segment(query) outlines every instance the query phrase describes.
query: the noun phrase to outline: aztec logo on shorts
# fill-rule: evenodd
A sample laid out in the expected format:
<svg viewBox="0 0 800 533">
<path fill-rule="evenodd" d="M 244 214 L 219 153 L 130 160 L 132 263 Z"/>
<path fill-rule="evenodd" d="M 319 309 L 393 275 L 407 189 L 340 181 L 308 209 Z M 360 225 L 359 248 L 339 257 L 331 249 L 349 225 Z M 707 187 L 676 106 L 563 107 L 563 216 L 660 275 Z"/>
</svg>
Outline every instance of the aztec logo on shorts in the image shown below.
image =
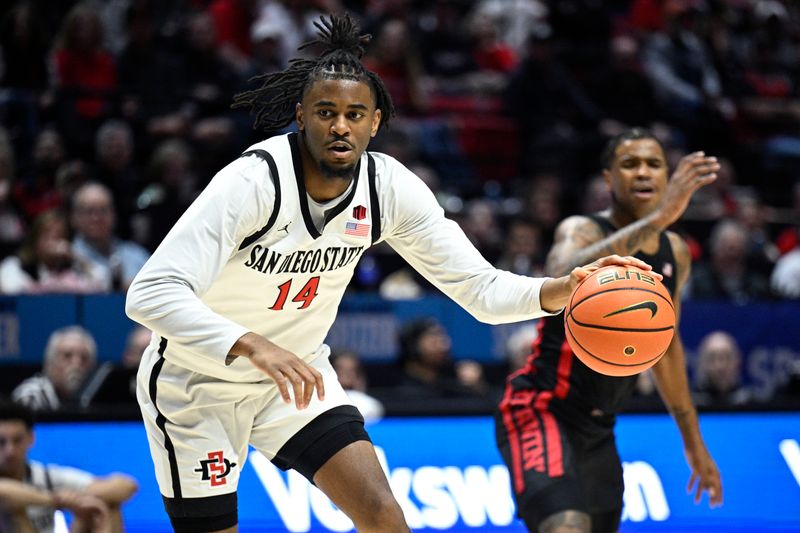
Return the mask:
<svg viewBox="0 0 800 533">
<path fill-rule="evenodd" d="M 215 487 L 225 485 L 227 481 L 226 477 L 237 464 L 223 457 L 223 451 L 208 452 L 208 458 L 199 460 L 200 468 L 193 470 L 201 473 L 202 480 L 206 481 L 210 481 L 210 486 Z"/>
</svg>

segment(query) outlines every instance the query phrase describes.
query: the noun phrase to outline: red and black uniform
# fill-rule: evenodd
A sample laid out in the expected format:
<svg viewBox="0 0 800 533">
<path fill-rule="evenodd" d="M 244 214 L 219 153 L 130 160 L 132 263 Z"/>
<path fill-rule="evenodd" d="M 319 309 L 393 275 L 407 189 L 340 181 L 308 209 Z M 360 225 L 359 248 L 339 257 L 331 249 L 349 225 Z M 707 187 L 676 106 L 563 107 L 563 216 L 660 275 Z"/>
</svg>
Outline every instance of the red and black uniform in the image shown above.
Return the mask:
<svg viewBox="0 0 800 533">
<path fill-rule="evenodd" d="M 598 374 L 575 357 L 565 338 L 563 315 L 541 318 L 538 337 L 525 366 L 509 376 L 496 416 L 496 439 L 501 454 L 509 469 L 518 512 L 531 531 L 538 531 L 538 525 L 544 518 L 563 510 L 577 510 L 592 515 L 593 531 L 617 531 L 621 517 L 623 488 L 622 465 L 615 445 L 614 428 L 616 416 L 635 388 L 636 376 L 615 377 Z M 666 233 L 661 233 L 658 251 L 653 255 L 638 253 L 634 256 L 643 260 L 664 276 L 663 282 L 671 294 L 675 294 L 677 274 L 673 250 Z M 607 218 L 592 214 L 591 218 L 609 235 L 617 230 Z"/>
</svg>

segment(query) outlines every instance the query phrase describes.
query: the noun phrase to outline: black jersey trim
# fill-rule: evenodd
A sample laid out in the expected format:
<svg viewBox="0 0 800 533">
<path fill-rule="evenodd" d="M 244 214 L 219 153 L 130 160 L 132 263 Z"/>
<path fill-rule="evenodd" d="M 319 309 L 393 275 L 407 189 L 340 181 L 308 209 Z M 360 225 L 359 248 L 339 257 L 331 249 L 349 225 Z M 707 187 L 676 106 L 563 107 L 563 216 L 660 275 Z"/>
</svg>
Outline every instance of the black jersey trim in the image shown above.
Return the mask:
<svg viewBox="0 0 800 533">
<path fill-rule="evenodd" d="M 358 179 L 361 169 L 361 160 L 359 159 L 354 171 L 353 182 L 349 192 L 345 198 L 335 206 L 325 212 L 323 227 L 331 220 L 337 216 L 347 208 L 351 203 L 356 193 L 356 189 L 358 184 Z"/>
<path fill-rule="evenodd" d="M 164 436 L 164 445 L 167 452 L 170 469 L 174 499 L 182 499 L 182 492 L 177 461 L 174 446 L 170 437 L 166 429 L 166 418 L 157 407 L 157 380 L 165 361 L 163 355 L 168 343 L 167 339 L 162 337 L 159 347 L 158 353 L 160 357 L 153 367 L 150 377 L 149 384 L 149 393 L 151 401 L 157 413 L 156 424 Z"/>
<path fill-rule="evenodd" d="M 296 133 L 292 133 L 288 136 L 291 149 L 301 211 L 306 229 L 315 240 L 322 235 L 316 227 L 310 214 L 307 192 L 305 186 L 304 174 L 298 136 Z M 353 180 L 350 192 L 335 206 L 325 212 L 323 227 L 331 220 L 340 214 L 352 201 L 356 193 L 361 166 L 360 158 L 353 172 Z"/>
<path fill-rule="evenodd" d="M 372 212 L 371 244 L 375 244 L 381 237 L 381 215 L 379 198 L 376 181 L 376 170 L 374 158 L 368 152 L 368 180 L 370 201 Z"/>
<path fill-rule="evenodd" d="M 259 149 L 244 152 L 240 157 L 248 157 L 252 155 L 256 155 L 268 164 L 270 172 L 270 177 L 274 185 L 275 195 L 273 210 L 265 226 L 255 233 L 245 238 L 239 247 L 240 251 L 260 238 L 270 230 L 274 225 L 278 215 L 281 203 L 281 191 L 279 175 L 274 159 L 267 151 Z"/>
<path fill-rule="evenodd" d="M 305 226 L 310 235 L 315 239 L 319 238 L 321 234 L 313 223 L 307 201 L 307 195 L 304 180 L 304 174 L 302 162 L 302 157 L 299 146 L 298 135 L 292 132 L 288 137 L 291 150 L 293 165 L 298 191 L 298 198 Z"/>
</svg>

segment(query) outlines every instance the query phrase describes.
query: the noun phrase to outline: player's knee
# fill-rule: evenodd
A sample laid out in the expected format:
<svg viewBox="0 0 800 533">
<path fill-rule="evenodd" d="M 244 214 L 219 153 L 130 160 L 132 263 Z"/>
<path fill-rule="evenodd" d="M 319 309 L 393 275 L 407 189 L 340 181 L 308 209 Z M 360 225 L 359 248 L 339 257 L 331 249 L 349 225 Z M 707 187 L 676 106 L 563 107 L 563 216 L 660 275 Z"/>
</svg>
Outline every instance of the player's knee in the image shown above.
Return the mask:
<svg viewBox="0 0 800 533">
<path fill-rule="evenodd" d="M 404 532 L 408 531 L 402 510 L 390 491 L 382 491 L 372 495 L 366 503 L 362 506 L 362 510 L 354 520 L 357 531 Z"/>
</svg>

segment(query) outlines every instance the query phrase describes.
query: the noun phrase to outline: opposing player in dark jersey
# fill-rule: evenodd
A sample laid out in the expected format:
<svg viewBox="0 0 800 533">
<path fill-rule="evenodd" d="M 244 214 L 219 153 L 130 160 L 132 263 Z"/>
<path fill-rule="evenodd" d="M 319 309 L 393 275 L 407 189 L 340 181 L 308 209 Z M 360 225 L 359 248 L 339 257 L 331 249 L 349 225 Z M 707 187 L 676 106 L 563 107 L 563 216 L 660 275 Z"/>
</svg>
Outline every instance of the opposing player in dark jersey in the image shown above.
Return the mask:
<svg viewBox="0 0 800 533">
<path fill-rule="evenodd" d="M 542 533 L 604 533 L 617 531 L 621 520 L 623 489 L 622 465 L 616 449 L 614 435 L 615 416 L 634 389 L 637 377 L 608 377 L 590 369 L 574 356 L 565 339 L 563 315 L 542 318 L 539 336 L 524 367 L 510 376 L 496 416 L 497 444 L 510 471 L 518 513 L 530 531 Z M 676 312 L 679 316 L 681 290 L 689 276 L 690 256 L 686 243 L 679 235 L 666 229 L 682 215 L 694 191 L 716 179 L 717 160 L 698 151 L 684 157 L 669 180 L 664 148 L 650 132 L 635 127 L 610 140 L 603 154 L 603 175 L 612 193 L 611 209 L 588 216 L 573 216 L 559 223 L 546 266 L 549 275 L 558 275 L 609 253 L 633 255 L 654 267 L 673 296 Z M 652 370 L 662 397 L 680 430 L 691 475 L 688 488 L 695 491 L 696 503 L 706 491 L 712 507 L 722 503 L 722 490 L 719 472 L 701 437 L 696 411 L 690 398 L 682 341 L 677 333 L 664 357 Z"/>
</svg>

